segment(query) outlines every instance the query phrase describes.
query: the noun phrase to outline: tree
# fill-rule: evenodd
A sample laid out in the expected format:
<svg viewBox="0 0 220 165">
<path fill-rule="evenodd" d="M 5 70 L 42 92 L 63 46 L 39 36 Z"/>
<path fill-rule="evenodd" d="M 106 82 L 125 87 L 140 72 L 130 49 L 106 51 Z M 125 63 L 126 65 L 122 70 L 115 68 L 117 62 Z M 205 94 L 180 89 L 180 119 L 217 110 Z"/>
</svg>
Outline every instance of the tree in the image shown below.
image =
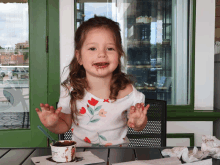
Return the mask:
<svg viewBox="0 0 220 165">
<path fill-rule="evenodd" d="M 28 57 L 29 52 L 28 54 L 28 52 L 23 52 L 24 57 L 24 61 L 26 61 Z"/>
</svg>

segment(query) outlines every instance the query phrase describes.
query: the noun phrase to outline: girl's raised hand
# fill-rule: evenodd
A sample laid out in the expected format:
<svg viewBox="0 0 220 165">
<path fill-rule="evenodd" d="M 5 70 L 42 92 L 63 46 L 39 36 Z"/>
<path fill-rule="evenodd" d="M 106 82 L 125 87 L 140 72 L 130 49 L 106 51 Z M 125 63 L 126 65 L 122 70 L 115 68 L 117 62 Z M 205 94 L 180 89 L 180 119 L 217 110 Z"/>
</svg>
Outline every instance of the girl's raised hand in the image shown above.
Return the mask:
<svg viewBox="0 0 220 165">
<path fill-rule="evenodd" d="M 144 128 L 147 123 L 147 118 L 146 113 L 147 115 L 147 110 L 148 110 L 150 106 L 149 104 L 145 107 L 144 108 L 144 103 L 137 103 L 135 106 L 131 106 L 130 108 L 129 119 L 127 123 L 127 124 L 129 127 L 134 129 L 137 130 Z"/>
<path fill-rule="evenodd" d="M 52 127 L 56 125 L 59 119 L 59 115 L 62 108 L 62 107 L 57 108 L 57 110 L 55 110 L 53 106 L 49 106 L 49 104 L 45 104 L 45 105 L 41 103 L 40 106 L 41 110 L 37 108 L 35 109 L 40 119 L 40 120 L 42 123 L 46 128 Z"/>
</svg>

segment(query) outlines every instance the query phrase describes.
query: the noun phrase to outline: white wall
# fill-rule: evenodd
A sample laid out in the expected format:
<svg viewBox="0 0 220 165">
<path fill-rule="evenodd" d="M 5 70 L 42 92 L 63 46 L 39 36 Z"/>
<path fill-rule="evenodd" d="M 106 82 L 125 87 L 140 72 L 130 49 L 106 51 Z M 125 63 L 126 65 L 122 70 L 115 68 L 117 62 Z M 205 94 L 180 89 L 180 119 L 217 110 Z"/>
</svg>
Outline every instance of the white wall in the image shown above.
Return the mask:
<svg viewBox="0 0 220 165">
<path fill-rule="evenodd" d="M 60 37 L 60 72 L 62 75 L 63 70 L 65 66 L 69 65 L 70 62 L 74 54 L 74 0 L 59 0 L 59 10 L 60 14 L 59 18 L 60 22 L 59 21 Z M 67 77 L 67 73 L 69 72 L 65 72 L 64 76 L 61 77 L 61 82 Z"/>
<path fill-rule="evenodd" d="M 213 135 L 213 128 L 212 130 L 213 122 L 211 121 L 206 121 L 202 122 L 198 121 L 177 121 L 179 122 L 172 121 L 168 121 L 167 124 L 167 133 L 194 133 L 194 137 L 195 141 L 194 145 L 197 146 L 201 146 L 202 140 L 202 135 Z M 180 142 L 179 144 L 178 142 L 169 140 L 168 142 L 167 140 L 167 146 L 180 146 Z M 185 146 L 185 142 L 183 145 Z M 179 140 L 181 140 L 180 138 Z"/>
<path fill-rule="evenodd" d="M 215 0 L 196 0 L 196 28 L 195 51 L 195 102 L 194 106 L 195 110 L 213 110 L 214 88 L 214 44 L 215 36 L 214 38 L 215 32 Z"/>
</svg>

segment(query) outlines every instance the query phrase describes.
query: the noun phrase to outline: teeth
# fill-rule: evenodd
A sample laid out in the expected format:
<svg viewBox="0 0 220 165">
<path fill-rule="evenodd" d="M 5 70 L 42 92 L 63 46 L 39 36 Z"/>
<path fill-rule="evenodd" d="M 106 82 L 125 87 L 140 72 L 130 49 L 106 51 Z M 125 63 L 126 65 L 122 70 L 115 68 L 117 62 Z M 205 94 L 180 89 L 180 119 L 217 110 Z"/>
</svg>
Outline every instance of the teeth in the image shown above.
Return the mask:
<svg viewBox="0 0 220 165">
<path fill-rule="evenodd" d="M 97 63 L 94 65 L 100 66 L 107 65 L 109 63 Z"/>
<path fill-rule="evenodd" d="M 108 63 L 96 63 L 93 65 L 95 65 L 99 68 L 104 68 L 104 66 L 110 64 Z"/>
</svg>

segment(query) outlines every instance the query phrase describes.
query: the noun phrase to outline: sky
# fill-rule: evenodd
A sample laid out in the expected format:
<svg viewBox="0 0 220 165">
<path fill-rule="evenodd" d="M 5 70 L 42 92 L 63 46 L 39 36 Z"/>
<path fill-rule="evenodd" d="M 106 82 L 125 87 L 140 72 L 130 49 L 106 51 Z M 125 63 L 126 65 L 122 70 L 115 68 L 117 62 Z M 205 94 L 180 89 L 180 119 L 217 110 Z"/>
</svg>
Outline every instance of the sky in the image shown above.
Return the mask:
<svg viewBox="0 0 220 165">
<path fill-rule="evenodd" d="M 28 40 L 29 31 L 28 20 L 28 4 L 26 3 L 11 3 L 3 4 L 5 3 L 0 3 L 0 46 L 4 48 L 15 48 L 15 44 L 20 42 L 24 42 Z M 84 8 L 85 14 L 85 21 L 94 16 L 94 14 L 99 15 L 106 16 L 114 20 L 116 16 L 112 16 L 112 3 L 85 3 L 85 10 Z"/>
<path fill-rule="evenodd" d="M 15 48 L 15 44 L 22 42 L 28 41 L 29 36 L 28 15 L 28 4 L 26 3 L 0 3 L 0 46 L 4 48 Z M 85 21 L 94 16 L 94 14 L 101 16 L 105 16 L 115 21 L 119 21 L 115 18 L 117 17 L 117 13 L 115 7 L 115 3 L 108 3 L 104 2 L 106 3 L 84 3 L 85 19 Z M 155 41 L 151 41 L 152 45 Z M 155 33 L 154 36 L 156 35 Z"/>
<path fill-rule="evenodd" d="M 112 19 L 112 3 L 85 3 L 84 5 L 85 17 L 85 21 L 94 16 L 94 14 L 101 16 L 105 16 Z"/>
<path fill-rule="evenodd" d="M 10 47 L 14 48 L 16 43 L 28 41 L 29 30 L 28 23 L 28 4 L 26 3 L 9 3 L 3 4 L 5 3 L 0 3 L 0 46 L 6 48 L 6 47 Z"/>
</svg>

